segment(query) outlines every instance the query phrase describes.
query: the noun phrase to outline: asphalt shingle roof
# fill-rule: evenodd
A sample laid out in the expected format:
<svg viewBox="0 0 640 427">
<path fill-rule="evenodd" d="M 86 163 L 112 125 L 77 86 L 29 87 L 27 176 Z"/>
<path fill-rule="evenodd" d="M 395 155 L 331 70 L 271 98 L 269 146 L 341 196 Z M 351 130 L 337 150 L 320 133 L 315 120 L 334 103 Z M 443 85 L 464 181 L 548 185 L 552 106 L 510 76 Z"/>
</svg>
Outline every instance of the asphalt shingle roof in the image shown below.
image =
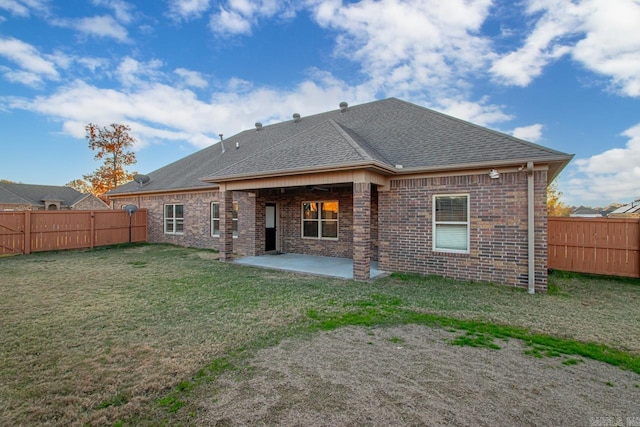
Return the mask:
<svg viewBox="0 0 640 427">
<path fill-rule="evenodd" d="M 41 185 L 10 183 L 0 182 L 0 203 L 9 204 L 20 204 L 43 205 L 44 200 L 59 201 L 65 206 L 71 206 L 86 197 L 86 195 L 70 187 Z"/>
<path fill-rule="evenodd" d="M 225 152 L 218 143 L 150 173 L 150 181 L 141 187 L 136 183 L 129 183 L 113 190 L 109 194 L 195 188 L 213 186 L 202 179 L 213 182 L 234 177 L 303 170 L 371 162 L 392 169 L 401 164 L 404 171 L 452 167 L 492 162 L 525 161 L 553 161 L 568 162 L 572 156 L 421 107 L 395 98 L 389 98 L 350 107 L 344 112 L 335 110 L 306 117 L 297 122 L 292 120 L 265 126 L 261 130 L 249 129 L 224 140 Z"/>
</svg>

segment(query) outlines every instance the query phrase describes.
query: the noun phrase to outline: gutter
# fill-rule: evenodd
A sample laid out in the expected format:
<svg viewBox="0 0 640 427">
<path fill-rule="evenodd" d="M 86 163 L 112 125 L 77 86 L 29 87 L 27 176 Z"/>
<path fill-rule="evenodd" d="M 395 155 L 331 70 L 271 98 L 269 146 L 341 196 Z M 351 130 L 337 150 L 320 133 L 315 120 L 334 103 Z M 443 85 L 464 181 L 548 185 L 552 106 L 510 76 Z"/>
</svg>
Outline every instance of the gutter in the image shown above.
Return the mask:
<svg viewBox="0 0 640 427">
<path fill-rule="evenodd" d="M 534 165 L 532 161 L 528 161 L 527 164 L 527 179 L 528 189 L 527 193 L 528 227 L 528 294 L 535 294 L 535 221 L 534 198 Z"/>
</svg>

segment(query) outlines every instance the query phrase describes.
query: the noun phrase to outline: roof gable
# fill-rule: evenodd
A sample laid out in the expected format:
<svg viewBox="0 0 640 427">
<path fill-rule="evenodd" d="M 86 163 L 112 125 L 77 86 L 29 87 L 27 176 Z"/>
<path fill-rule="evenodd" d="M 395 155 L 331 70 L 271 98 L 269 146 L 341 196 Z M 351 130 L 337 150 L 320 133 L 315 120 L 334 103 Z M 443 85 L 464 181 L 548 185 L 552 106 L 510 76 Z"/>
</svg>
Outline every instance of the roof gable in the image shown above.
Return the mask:
<svg viewBox="0 0 640 427">
<path fill-rule="evenodd" d="M 319 167 L 327 167 L 331 165 L 352 164 L 362 162 L 381 161 L 381 156 L 370 147 L 353 131 L 339 124 L 332 119 L 328 119 L 319 123 L 265 149 L 243 159 L 216 172 L 214 177 L 266 173 L 279 173 L 296 170 L 312 169 Z M 213 178 L 206 176 L 205 180 Z"/>
</svg>

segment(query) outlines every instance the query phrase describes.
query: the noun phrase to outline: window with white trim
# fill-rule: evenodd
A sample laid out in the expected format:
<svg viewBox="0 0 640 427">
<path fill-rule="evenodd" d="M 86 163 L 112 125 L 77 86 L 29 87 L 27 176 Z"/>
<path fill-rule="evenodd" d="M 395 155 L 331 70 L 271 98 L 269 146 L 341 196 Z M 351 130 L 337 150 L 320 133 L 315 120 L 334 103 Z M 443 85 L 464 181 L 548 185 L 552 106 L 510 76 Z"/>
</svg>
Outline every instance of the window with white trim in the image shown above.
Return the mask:
<svg viewBox="0 0 640 427">
<path fill-rule="evenodd" d="M 165 204 L 164 207 L 164 234 L 182 234 L 184 227 L 184 206 L 181 204 Z"/>
<path fill-rule="evenodd" d="M 302 205 L 302 238 L 328 239 L 333 240 L 338 239 L 338 218 L 339 206 L 338 201 L 319 201 L 315 202 L 304 202 Z"/>
<path fill-rule="evenodd" d="M 460 195 L 433 195 L 433 250 L 445 252 L 469 253 L 470 237 L 469 202 L 469 194 L 464 194 Z"/>
<path fill-rule="evenodd" d="M 219 202 L 211 202 L 211 235 L 215 237 L 219 237 L 220 233 L 220 219 Z M 236 238 L 238 237 L 238 210 L 239 212 L 238 202 L 233 202 L 233 237 Z"/>
</svg>

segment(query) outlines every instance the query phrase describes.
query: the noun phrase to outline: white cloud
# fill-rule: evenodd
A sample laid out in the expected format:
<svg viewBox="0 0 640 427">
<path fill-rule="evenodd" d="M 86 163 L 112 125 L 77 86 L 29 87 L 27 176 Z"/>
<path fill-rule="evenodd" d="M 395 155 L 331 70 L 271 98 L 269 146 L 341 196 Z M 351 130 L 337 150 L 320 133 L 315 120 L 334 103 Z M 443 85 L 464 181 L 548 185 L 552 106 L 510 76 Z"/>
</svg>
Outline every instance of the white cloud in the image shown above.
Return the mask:
<svg viewBox="0 0 640 427">
<path fill-rule="evenodd" d="M 24 17 L 28 17 L 31 15 L 31 11 L 41 12 L 46 13 L 48 9 L 48 0 L 0 0 L 0 9 L 6 10 L 10 13 L 15 16 Z"/>
<path fill-rule="evenodd" d="M 640 33 L 637 29 L 640 21 L 640 3 L 636 0 L 587 0 L 575 3 L 563 0 L 529 0 L 526 12 L 529 19 L 536 20 L 533 30 L 527 35 L 523 46 L 496 59 L 490 69 L 496 80 L 511 85 L 526 86 L 543 72 L 544 67 L 568 53 L 573 59 L 592 71 L 610 78 L 613 89 L 626 96 L 640 96 Z"/>
<path fill-rule="evenodd" d="M 128 38 L 127 30 L 110 15 L 102 15 L 104 16 L 87 17 L 72 21 L 71 20 L 70 26 L 83 33 L 91 36 L 111 38 L 121 42 L 126 42 Z"/>
<path fill-rule="evenodd" d="M 95 5 L 106 7 L 109 8 L 114 12 L 115 16 L 119 22 L 126 24 L 133 22 L 133 16 L 132 11 L 134 8 L 134 6 L 122 0 L 92 0 Z"/>
<path fill-rule="evenodd" d="M 210 0 L 170 0 L 169 5 L 169 10 L 168 15 L 177 21 L 182 20 L 188 20 L 194 18 L 198 18 L 209 9 Z"/>
<path fill-rule="evenodd" d="M 160 79 L 163 75 L 160 69 L 162 62 L 156 59 L 146 62 L 141 62 L 129 57 L 125 57 L 118 66 L 115 72 L 115 74 L 119 81 L 126 87 L 149 84 L 151 82 Z"/>
<path fill-rule="evenodd" d="M 29 16 L 29 9 L 23 4 L 15 0 L 0 0 L 0 9 L 6 10 L 12 14 L 18 16 L 25 17 Z"/>
<path fill-rule="evenodd" d="M 40 75 L 31 72 L 25 71 L 20 71 L 12 70 L 6 67 L 0 67 L 0 70 L 4 76 L 7 81 L 14 83 L 19 83 L 27 86 L 36 87 L 40 86 L 44 82 Z"/>
<path fill-rule="evenodd" d="M 179 68 L 175 70 L 174 69 L 174 73 L 181 77 L 184 81 L 186 85 L 193 87 L 200 88 L 204 88 L 208 86 L 208 84 L 206 80 L 201 73 L 194 71 L 188 70 L 183 68 Z"/>
<path fill-rule="evenodd" d="M 467 101 L 458 99 L 445 99 L 438 102 L 433 108 L 440 110 L 444 113 L 479 125 L 486 126 L 496 123 L 510 120 L 512 117 L 502 111 L 502 106 L 487 104 L 487 98 L 483 98 L 478 102 Z"/>
<path fill-rule="evenodd" d="M 233 35 L 248 35 L 252 33 L 252 27 L 258 24 L 259 20 L 265 18 L 270 18 L 277 15 L 281 18 L 286 19 L 292 18 L 295 14 L 296 8 L 287 1 L 269 0 L 227 0 L 224 5 L 220 5 L 217 12 L 213 13 L 210 18 L 209 28 L 215 33 L 222 36 Z"/>
<path fill-rule="evenodd" d="M 636 199 L 640 194 L 640 123 L 623 132 L 622 136 L 629 138 L 624 148 L 614 148 L 588 158 L 575 160 L 567 182 L 565 194 L 576 200 L 593 201 L 598 203 L 623 202 Z"/>
<path fill-rule="evenodd" d="M 2 104 L 11 109 L 23 109 L 41 114 L 61 122 L 63 131 L 76 137 L 84 137 L 84 125 L 89 122 L 101 124 L 105 123 L 122 122 L 130 124 L 141 144 L 138 148 L 157 140 L 188 142 L 194 146 L 201 147 L 217 142 L 219 133 L 230 135 L 252 127 L 257 120 L 266 124 L 276 121 L 289 120 L 294 112 L 306 115 L 337 108 L 340 100 L 346 99 L 356 103 L 371 99 L 358 99 L 357 93 L 343 83 L 328 76 L 313 81 L 306 81 L 286 92 L 260 87 L 241 93 L 225 88 L 211 94 L 211 102 L 200 101 L 191 90 L 158 83 L 130 87 L 126 90 L 103 89 L 79 80 L 58 89 L 57 93 L 32 99 L 4 98 Z"/>
<path fill-rule="evenodd" d="M 533 124 L 533 125 L 521 127 L 516 127 L 511 133 L 514 137 L 528 141 L 535 142 L 541 139 L 543 124 Z"/>
<path fill-rule="evenodd" d="M 469 86 L 467 78 L 474 73 L 481 72 L 493 55 L 488 40 L 479 35 L 482 24 L 488 15 L 491 2 L 487 0 L 452 0 L 444 2 L 437 0 L 397 0 L 365 1 L 343 5 L 342 1 L 323 0 L 314 2 L 313 11 L 315 20 L 323 27 L 338 31 L 336 55 L 359 62 L 373 85 L 388 93 L 408 98 L 428 91 L 428 98 L 456 97 L 468 90 Z"/>
<path fill-rule="evenodd" d="M 59 75 L 53 62 L 44 58 L 34 46 L 14 38 L 0 38 L 0 56 L 3 56 L 18 65 L 22 70 L 19 71 L 11 70 L 5 67 L 5 75 L 10 81 L 23 83 L 32 85 L 45 79 L 58 79 Z"/>
<path fill-rule="evenodd" d="M 251 21 L 237 12 L 232 10 L 230 11 L 220 6 L 219 12 L 212 14 L 210 21 L 209 26 L 212 31 L 219 34 L 247 35 L 251 34 Z"/>
<path fill-rule="evenodd" d="M 118 21 L 110 15 L 104 15 L 102 16 L 87 17 L 75 19 L 52 19 L 50 24 L 61 27 L 74 29 L 85 35 L 95 37 L 115 39 L 120 42 L 129 42 L 128 33 L 125 27 L 121 25 Z"/>
<path fill-rule="evenodd" d="M 640 96 L 640 30 L 640 2 L 631 0 L 598 0 L 593 2 L 595 8 L 582 25 L 587 35 L 576 44 L 572 54 L 574 58 L 593 71 L 610 77 L 613 88 L 622 94 L 629 96 Z"/>
</svg>

